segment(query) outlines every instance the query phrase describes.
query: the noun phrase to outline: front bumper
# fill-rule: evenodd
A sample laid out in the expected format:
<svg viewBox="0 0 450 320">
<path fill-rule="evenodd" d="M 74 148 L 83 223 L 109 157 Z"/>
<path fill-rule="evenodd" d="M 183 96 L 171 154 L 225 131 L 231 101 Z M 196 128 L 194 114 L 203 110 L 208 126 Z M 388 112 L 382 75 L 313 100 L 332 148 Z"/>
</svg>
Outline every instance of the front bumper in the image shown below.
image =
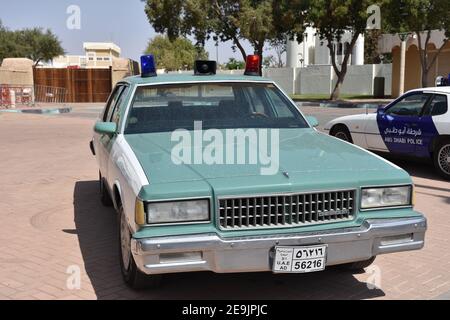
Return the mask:
<svg viewBox="0 0 450 320">
<path fill-rule="evenodd" d="M 224 239 L 215 234 L 207 234 L 132 240 L 132 250 L 134 259 L 139 269 L 146 274 L 159 274 L 201 271 L 210 271 L 218 273 L 261 272 L 272 270 L 273 251 L 276 246 L 300 246 L 322 244 L 328 244 L 327 266 L 367 260 L 381 254 L 423 249 L 427 220 L 423 217 L 405 219 L 379 219 L 367 220 L 359 227 L 310 233 L 298 233 L 286 235 L 246 237 L 228 239 Z"/>
</svg>

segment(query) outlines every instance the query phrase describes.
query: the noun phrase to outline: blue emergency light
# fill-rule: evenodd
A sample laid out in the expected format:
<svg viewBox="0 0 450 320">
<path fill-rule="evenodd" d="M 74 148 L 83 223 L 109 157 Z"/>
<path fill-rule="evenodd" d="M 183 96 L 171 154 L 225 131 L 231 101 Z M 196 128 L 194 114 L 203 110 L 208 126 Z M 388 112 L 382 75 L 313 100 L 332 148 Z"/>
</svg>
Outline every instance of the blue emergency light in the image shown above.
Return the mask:
<svg viewBox="0 0 450 320">
<path fill-rule="evenodd" d="M 143 78 L 150 77 L 156 77 L 157 73 L 155 59 L 153 55 L 143 55 L 145 56 L 141 56 L 141 75 Z"/>
</svg>

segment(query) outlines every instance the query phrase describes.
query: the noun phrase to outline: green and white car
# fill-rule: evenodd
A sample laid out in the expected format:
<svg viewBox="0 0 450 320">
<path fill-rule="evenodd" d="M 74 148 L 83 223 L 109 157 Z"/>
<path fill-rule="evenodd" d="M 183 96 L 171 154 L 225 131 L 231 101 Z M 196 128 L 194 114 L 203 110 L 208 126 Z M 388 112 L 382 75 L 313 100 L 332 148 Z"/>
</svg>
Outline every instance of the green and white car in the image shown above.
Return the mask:
<svg viewBox="0 0 450 320">
<path fill-rule="evenodd" d="M 198 62 L 196 74 L 159 75 L 152 72 L 122 80 L 115 88 L 95 129 L 91 147 L 100 167 L 101 200 L 106 205 L 113 205 L 119 216 L 120 264 L 125 281 L 133 288 L 158 284 L 162 274 L 202 271 L 221 273 L 261 272 L 298 273 L 321 271 L 329 266 L 342 265 L 358 269 L 368 267 L 379 254 L 421 249 L 424 245 L 426 218 L 414 210 L 414 189 L 412 179 L 404 170 L 361 148 L 318 132 L 315 128 L 317 120 L 302 115 L 293 101 L 271 80 L 257 76 L 249 70 L 242 76 L 215 74 L 214 63 Z M 227 137 L 226 130 L 236 130 L 245 136 L 216 142 L 216 154 L 221 146 L 224 153 L 243 151 L 247 156 L 255 145 L 251 130 L 268 133 L 273 130 L 271 152 L 279 155 L 272 158 L 272 172 L 263 170 L 269 167 L 268 161 L 225 161 L 201 159 L 202 154 L 212 141 L 211 137 Z M 190 142 L 182 142 L 183 152 L 178 153 L 182 135 L 191 135 Z M 192 163 L 180 159 L 183 153 L 193 155 Z M 147 60 L 143 60 L 143 70 L 147 70 Z M 198 126 L 207 131 L 203 136 Z"/>
</svg>

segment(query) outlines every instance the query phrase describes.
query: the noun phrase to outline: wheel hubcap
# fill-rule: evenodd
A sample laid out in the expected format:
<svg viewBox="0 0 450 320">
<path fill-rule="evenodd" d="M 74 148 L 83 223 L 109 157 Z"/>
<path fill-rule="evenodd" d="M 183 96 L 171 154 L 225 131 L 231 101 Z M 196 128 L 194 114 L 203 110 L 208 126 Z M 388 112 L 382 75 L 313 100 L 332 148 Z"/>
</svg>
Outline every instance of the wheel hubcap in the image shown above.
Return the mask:
<svg viewBox="0 0 450 320">
<path fill-rule="evenodd" d="M 131 250 L 131 237 L 127 222 L 124 214 L 122 214 L 121 217 L 120 229 L 121 247 L 122 258 L 123 264 L 126 269 L 128 269 L 130 264 Z"/>
<path fill-rule="evenodd" d="M 348 138 L 346 133 L 342 132 L 337 132 L 339 133 L 336 133 L 335 137 L 342 140 L 349 142 L 349 138 Z"/>
<path fill-rule="evenodd" d="M 438 158 L 439 164 L 440 169 L 447 174 L 450 174 L 450 145 L 445 145 L 440 149 Z"/>
</svg>

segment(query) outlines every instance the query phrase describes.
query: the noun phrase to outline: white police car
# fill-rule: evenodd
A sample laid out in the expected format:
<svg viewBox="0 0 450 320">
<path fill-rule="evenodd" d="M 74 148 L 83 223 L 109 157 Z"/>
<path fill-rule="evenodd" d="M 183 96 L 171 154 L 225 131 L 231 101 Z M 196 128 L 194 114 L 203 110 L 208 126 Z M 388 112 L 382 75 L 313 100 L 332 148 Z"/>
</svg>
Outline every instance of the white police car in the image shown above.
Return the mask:
<svg viewBox="0 0 450 320">
<path fill-rule="evenodd" d="M 370 150 L 417 157 L 433 159 L 436 168 L 443 177 L 450 180 L 450 87 L 448 82 L 439 79 L 441 87 L 418 89 L 410 91 L 405 94 L 385 107 L 379 108 L 376 113 L 347 116 L 335 119 L 325 126 L 325 130 L 331 135 Z"/>
</svg>

